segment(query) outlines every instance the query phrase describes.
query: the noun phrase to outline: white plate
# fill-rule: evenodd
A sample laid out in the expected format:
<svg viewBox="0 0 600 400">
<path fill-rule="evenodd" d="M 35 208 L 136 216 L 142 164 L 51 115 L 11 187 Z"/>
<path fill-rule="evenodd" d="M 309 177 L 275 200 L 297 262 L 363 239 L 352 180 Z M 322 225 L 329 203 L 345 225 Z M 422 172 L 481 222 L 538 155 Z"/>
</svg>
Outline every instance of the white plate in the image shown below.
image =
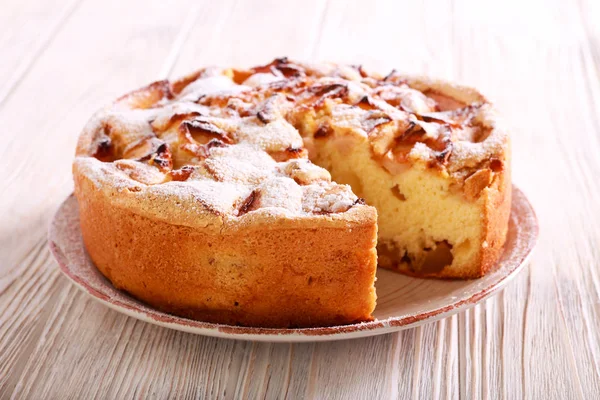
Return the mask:
<svg viewBox="0 0 600 400">
<path fill-rule="evenodd" d="M 376 287 L 378 296 L 377 305 L 374 315 L 375 321 L 364 323 L 331 327 L 300 329 L 274 329 L 239 327 L 192 320 L 160 312 L 138 301 L 127 294 L 114 288 L 109 281 L 100 274 L 87 255 L 80 232 L 78 206 L 72 195 L 63 203 L 52 221 L 49 232 L 50 247 L 63 272 L 74 284 L 97 300 L 124 314 L 150 323 L 178 330 L 209 336 L 249 340 L 280 342 L 300 342 L 348 339 L 383 334 L 413 327 L 443 318 L 473 306 L 501 288 L 523 268 L 535 244 L 538 233 L 537 220 L 532 206 L 521 191 L 513 186 L 513 201 L 508 235 L 504 253 L 495 269 L 482 278 L 474 280 L 437 280 L 413 278 L 382 269 L 378 270 Z"/>
</svg>

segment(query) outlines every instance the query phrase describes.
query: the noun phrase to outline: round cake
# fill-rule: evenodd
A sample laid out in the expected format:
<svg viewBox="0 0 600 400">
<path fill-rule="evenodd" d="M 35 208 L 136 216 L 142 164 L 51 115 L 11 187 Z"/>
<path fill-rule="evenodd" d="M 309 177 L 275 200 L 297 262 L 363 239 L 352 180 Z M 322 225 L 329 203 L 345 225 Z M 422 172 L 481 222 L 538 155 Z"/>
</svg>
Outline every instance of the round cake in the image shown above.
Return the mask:
<svg viewBox="0 0 600 400">
<path fill-rule="evenodd" d="M 377 265 L 417 277 L 474 278 L 484 275 L 499 259 L 506 236 L 511 197 L 509 139 L 491 104 L 476 90 L 433 79 L 404 76 L 393 71 L 384 77 L 358 66 L 297 63 L 284 58 L 251 69 L 205 68 L 179 80 L 157 82 L 122 97 L 98 113 L 89 121 L 79 139 L 73 170 L 83 238 L 90 256 L 101 273 L 117 287 L 160 310 L 203 321 L 262 327 L 305 327 L 338 325 L 371 320 L 376 301 L 374 282 Z"/>
</svg>

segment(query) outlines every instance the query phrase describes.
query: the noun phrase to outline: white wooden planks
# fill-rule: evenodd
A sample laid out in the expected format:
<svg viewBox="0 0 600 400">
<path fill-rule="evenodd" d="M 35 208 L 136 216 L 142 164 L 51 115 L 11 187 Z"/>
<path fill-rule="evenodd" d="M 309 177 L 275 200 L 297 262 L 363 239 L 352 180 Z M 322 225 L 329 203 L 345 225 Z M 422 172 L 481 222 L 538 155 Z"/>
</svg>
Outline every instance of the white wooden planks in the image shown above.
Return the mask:
<svg viewBox="0 0 600 400">
<path fill-rule="evenodd" d="M 0 13 L 0 162 L 2 187 L 0 237 L 0 398 L 164 398 L 168 396 L 206 398 L 522 398 L 599 398 L 600 268 L 600 184 L 600 52 L 599 7 L 595 1 L 572 2 L 512 1 L 494 4 L 474 1 L 412 2 L 307 1 L 303 2 L 255 1 L 191 2 L 93 1 L 52 2 L 7 0 Z M 285 55 L 295 58 L 359 63 L 385 71 L 394 67 L 407 72 L 430 74 L 477 85 L 495 101 L 513 128 L 514 179 L 533 200 L 541 222 L 540 242 L 530 268 L 501 294 L 456 317 L 393 335 L 334 343 L 284 345 L 249 343 L 205 338 L 159 328 L 126 318 L 87 299 L 61 277 L 44 244 L 45 230 L 52 212 L 71 190 L 70 163 L 78 131 L 95 109 L 126 91 L 156 79 L 178 76 L 206 64 L 252 65 Z"/>
</svg>

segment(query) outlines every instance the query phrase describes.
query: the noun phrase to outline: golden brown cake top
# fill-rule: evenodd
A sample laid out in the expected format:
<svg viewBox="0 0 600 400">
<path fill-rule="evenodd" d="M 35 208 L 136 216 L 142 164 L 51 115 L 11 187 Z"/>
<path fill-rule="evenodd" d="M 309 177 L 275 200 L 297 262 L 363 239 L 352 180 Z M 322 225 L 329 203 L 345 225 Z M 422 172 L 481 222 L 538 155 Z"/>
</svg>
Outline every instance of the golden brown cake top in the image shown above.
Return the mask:
<svg viewBox="0 0 600 400">
<path fill-rule="evenodd" d="M 189 211 L 190 206 L 222 219 L 238 219 L 252 213 L 274 216 L 332 216 L 368 208 L 353 194 L 348 186 L 333 183 L 327 171 L 308 161 L 303 139 L 317 140 L 352 135 L 363 138 L 370 144 L 373 157 L 393 175 L 411 165 L 419 164 L 459 178 L 484 164 L 502 169 L 502 162 L 493 158 L 502 152 L 507 139 L 503 130 L 497 127 L 492 106 L 477 91 L 434 80 L 406 77 L 393 72 L 385 76 L 369 73 L 360 67 L 329 64 L 313 65 L 297 63 L 282 57 L 266 65 L 245 70 L 206 68 L 175 82 L 160 81 L 125 96 L 100 112 L 89 122 L 79 140 L 75 165 L 100 188 L 118 196 L 145 201 L 142 205 L 151 214 L 182 217 L 157 201 L 169 198 Z"/>
</svg>

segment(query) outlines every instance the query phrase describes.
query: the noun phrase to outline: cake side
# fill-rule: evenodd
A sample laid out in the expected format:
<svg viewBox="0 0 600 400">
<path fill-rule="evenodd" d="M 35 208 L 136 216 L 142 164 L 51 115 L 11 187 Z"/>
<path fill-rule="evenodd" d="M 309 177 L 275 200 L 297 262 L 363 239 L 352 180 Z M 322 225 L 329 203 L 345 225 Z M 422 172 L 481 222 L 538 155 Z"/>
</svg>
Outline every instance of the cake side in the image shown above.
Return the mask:
<svg viewBox="0 0 600 400">
<path fill-rule="evenodd" d="M 376 215 L 362 215 L 353 223 L 342 224 L 313 221 L 304 227 L 291 219 L 276 226 L 254 222 L 243 224 L 223 224 L 217 229 L 179 225 L 142 216 L 118 205 L 83 174 L 75 173 L 75 191 L 80 207 L 80 223 L 87 250 L 98 269 L 118 288 L 161 310 L 195 319 L 218 323 L 268 327 L 303 327 L 335 325 L 371 320 L 376 298 L 374 284 L 376 265 Z M 373 209 L 364 207 L 367 213 L 371 214 Z"/>
<path fill-rule="evenodd" d="M 492 269 L 501 256 L 508 232 L 508 226 L 511 210 L 512 192 L 511 169 L 511 152 L 510 143 L 507 137 L 507 143 L 503 156 L 506 161 L 502 170 L 496 173 L 495 178 L 490 186 L 484 190 L 482 196 L 485 200 L 484 216 L 484 239 L 482 246 L 481 260 L 478 260 L 479 266 L 480 276 L 484 275 Z"/>
</svg>

